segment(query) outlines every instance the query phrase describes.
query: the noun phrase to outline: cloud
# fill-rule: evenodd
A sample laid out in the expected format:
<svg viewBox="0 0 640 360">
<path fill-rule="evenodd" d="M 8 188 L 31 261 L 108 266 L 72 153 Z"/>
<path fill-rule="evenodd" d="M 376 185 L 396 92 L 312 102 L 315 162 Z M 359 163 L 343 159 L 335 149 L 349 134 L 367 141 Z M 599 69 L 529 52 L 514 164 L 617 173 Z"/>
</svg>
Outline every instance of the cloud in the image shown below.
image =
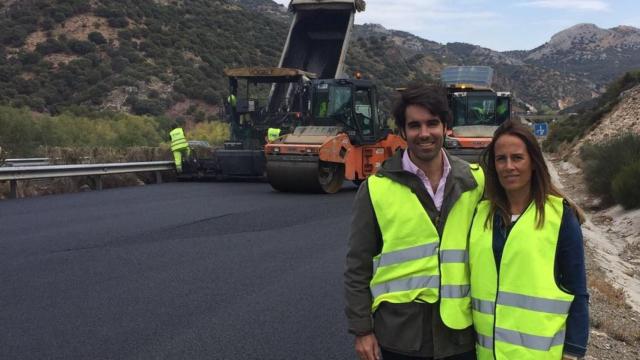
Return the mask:
<svg viewBox="0 0 640 360">
<path fill-rule="evenodd" d="M 479 6 L 484 1 L 474 0 L 468 0 L 455 2 L 436 0 L 398 0 L 394 1 L 378 0 L 368 0 L 367 5 L 367 11 L 356 15 L 356 23 L 379 23 L 388 28 L 413 32 L 424 32 L 445 25 L 450 28 L 453 23 L 464 22 L 468 25 L 477 21 L 483 21 L 500 18 L 499 14 Z"/>
<path fill-rule="evenodd" d="M 517 4 L 520 6 L 541 8 L 560 9 L 578 10 L 599 11 L 607 11 L 611 9 L 608 3 L 604 1 L 594 0 L 537 0 L 535 1 L 528 1 Z"/>
<path fill-rule="evenodd" d="M 448 21 L 463 20 L 480 20 L 491 19 L 501 17 L 497 13 L 485 10 L 481 6 L 487 0 L 459 0 L 455 2 L 443 0 L 367 0 L 367 10 L 356 15 L 356 22 L 361 23 L 365 22 L 372 23 L 380 23 L 389 28 L 401 28 L 414 27 L 425 28 L 434 23 L 440 23 Z M 282 4 L 288 4 L 290 0 L 274 0 Z"/>
</svg>

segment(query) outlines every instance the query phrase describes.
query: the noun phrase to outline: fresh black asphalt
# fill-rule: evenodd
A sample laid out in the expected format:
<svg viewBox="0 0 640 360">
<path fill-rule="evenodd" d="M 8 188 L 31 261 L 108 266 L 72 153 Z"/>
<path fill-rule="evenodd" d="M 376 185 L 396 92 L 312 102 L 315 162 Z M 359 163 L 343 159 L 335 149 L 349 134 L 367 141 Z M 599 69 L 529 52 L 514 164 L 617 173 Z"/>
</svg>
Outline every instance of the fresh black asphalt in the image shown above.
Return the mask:
<svg viewBox="0 0 640 360">
<path fill-rule="evenodd" d="M 347 333 L 343 310 L 342 278 L 351 207 L 356 188 L 347 186 L 340 193 L 331 195 L 289 194 L 274 192 L 267 183 L 171 183 L 158 185 L 0 201 L 0 359 L 354 359 L 353 338 Z"/>
</svg>

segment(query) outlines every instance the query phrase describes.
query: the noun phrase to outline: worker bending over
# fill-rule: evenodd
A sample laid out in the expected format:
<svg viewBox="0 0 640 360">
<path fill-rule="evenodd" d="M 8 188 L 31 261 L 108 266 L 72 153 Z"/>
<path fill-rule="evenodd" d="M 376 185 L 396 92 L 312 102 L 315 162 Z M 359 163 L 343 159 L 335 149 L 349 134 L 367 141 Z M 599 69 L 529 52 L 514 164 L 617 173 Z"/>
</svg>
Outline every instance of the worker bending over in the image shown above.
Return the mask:
<svg viewBox="0 0 640 360">
<path fill-rule="evenodd" d="M 182 173 L 182 168 L 183 158 L 190 156 L 190 149 L 182 128 L 178 125 L 174 125 L 172 131 L 170 132 L 171 142 L 171 150 L 173 153 L 177 173 Z"/>
</svg>

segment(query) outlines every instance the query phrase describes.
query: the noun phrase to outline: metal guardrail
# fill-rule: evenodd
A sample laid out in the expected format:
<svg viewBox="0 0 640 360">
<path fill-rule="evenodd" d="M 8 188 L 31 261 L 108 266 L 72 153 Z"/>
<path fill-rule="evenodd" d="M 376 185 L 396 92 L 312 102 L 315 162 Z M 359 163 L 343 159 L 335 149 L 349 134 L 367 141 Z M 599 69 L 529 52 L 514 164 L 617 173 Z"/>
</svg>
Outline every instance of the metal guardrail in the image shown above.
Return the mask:
<svg viewBox="0 0 640 360">
<path fill-rule="evenodd" d="M 4 159 L 4 166 L 8 166 L 12 167 L 19 166 L 43 166 L 50 165 L 50 158 L 16 158 L 14 159 Z"/>
<path fill-rule="evenodd" d="M 101 176 L 136 172 L 155 172 L 157 184 L 162 182 L 161 173 L 159 172 L 175 169 L 173 161 L 156 161 L 154 162 L 109 163 L 103 164 L 63 165 L 41 166 L 18 166 L 4 167 L 0 168 L 0 181 L 10 181 L 10 198 L 17 198 L 17 181 L 23 180 L 53 178 L 60 177 L 91 176 L 95 178 L 96 186 L 96 190 L 102 190 L 102 181 Z"/>
</svg>

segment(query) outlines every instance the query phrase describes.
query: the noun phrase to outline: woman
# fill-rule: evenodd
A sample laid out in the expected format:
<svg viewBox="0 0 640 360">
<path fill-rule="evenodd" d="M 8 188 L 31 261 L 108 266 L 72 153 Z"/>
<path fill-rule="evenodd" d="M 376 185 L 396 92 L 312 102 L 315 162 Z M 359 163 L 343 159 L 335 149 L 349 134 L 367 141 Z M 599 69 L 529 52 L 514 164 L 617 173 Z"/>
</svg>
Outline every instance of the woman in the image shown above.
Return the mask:
<svg viewBox="0 0 640 360">
<path fill-rule="evenodd" d="M 512 122 L 506 122 L 496 130 L 492 141 L 482 157 L 486 175 L 485 200 L 479 203 L 469 237 L 472 306 L 474 326 L 478 336 L 476 348 L 478 359 L 513 360 L 543 360 L 578 359 L 585 355 L 588 333 L 588 300 L 581 229 L 582 213 L 576 206 L 570 204 L 553 185 L 539 145 L 529 128 Z"/>
</svg>

